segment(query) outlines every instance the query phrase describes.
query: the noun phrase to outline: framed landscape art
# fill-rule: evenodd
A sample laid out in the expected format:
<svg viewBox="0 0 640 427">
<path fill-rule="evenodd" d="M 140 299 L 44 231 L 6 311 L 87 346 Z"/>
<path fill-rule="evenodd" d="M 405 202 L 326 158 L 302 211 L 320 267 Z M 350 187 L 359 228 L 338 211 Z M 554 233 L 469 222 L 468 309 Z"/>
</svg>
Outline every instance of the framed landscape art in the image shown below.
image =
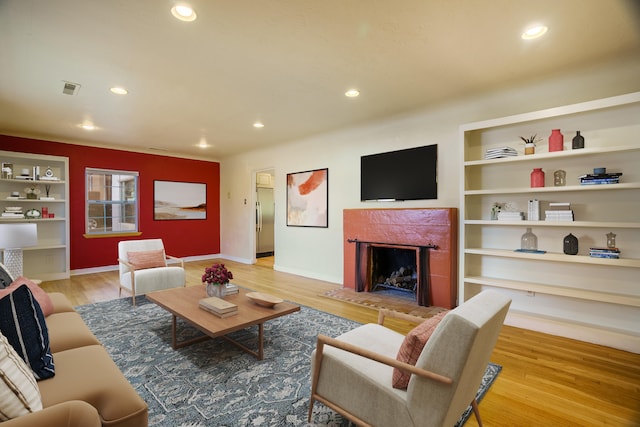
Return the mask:
<svg viewBox="0 0 640 427">
<path fill-rule="evenodd" d="M 154 220 L 183 220 L 206 219 L 207 210 L 206 197 L 206 183 L 199 183 L 164 181 L 156 180 L 154 183 Z"/>
<path fill-rule="evenodd" d="M 287 226 L 314 227 L 328 228 L 328 168 L 308 171 L 292 173 L 287 174 Z"/>
</svg>

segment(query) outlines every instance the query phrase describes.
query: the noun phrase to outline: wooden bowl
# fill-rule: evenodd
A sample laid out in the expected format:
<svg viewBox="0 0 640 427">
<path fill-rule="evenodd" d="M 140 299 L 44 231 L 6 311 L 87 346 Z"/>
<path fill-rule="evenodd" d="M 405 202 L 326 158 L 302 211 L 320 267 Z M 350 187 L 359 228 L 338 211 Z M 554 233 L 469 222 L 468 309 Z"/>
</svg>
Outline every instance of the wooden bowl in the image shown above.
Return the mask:
<svg viewBox="0 0 640 427">
<path fill-rule="evenodd" d="M 284 300 L 267 294 L 256 292 L 251 292 L 246 294 L 247 298 L 248 298 L 255 303 L 260 306 L 272 308 L 278 303 L 284 302 Z"/>
</svg>

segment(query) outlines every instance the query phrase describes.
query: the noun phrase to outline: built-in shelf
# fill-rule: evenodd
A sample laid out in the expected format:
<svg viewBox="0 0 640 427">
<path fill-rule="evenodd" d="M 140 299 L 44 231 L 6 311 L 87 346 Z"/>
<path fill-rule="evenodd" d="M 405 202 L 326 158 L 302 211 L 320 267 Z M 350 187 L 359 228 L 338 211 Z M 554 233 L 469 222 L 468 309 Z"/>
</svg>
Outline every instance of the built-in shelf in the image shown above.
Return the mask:
<svg viewBox="0 0 640 427">
<path fill-rule="evenodd" d="M 640 336 L 632 319 L 640 318 L 640 289 L 637 285 L 640 272 L 640 141 L 637 136 L 640 131 L 640 92 L 468 124 L 461 126 L 461 213 L 460 229 L 461 247 L 459 294 L 466 300 L 485 288 L 492 288 L 508 294 L 512 299 L 509 319 L 517 319 L 511 324 L 589 341 L 640 353 Z M 539 215 L 542 219 L 551 202 L 568 202 L 577 221 L 559 221 L 529 220 L 526 205 L 532 198 L 541 202 Z M 579 185 L 579 177 L 597 167 L 606 167 L 607 171 L 623 173 L 620 184 Z M 591 258 L 589 247 L 606 246 L 606 234 L 610 232 L 617 233 L 621 259 Z M 530 228 L 538 238 L 538 247 L 546 253 L 517 252 L 524 227 Z M 517 221 L 491 220 L 494 205 L 508 204 L 507 209 L 524 214 L 525 220 Z M 549 153 L 545 137 L 553 129 L 562 129 L 564 136 L 564 150 Z M 505 146 L 517 147 L 518 156 L 484 160 L 486 150 Z M 524 155 L 519 136 L 542 135 L 535 154 Z M 562 241 L 569 232 L 578 238 L 579 255 L 562 254 Z M 535 167 L 547 172 L 546 186 L 530 188 L 529 175 Z M 571 139 L 579 129 L 585 140 L 585 149 L 571 149 Z M 553 185 L 553 171 L 564 170 L 568 185 Z"/>
<path fill-rule="evenodd" d="M 490 277 L 471 276 L 464 278 L 464 282 L 501 288 L 518 290 L 573 298 L 578 298 L 586 300 L 596 301 L 640 307 L 640 297 L 638 296 L 613 293 L 601 291 L 593 291 L 571 287 L 542 284 L 531 282 L 508 280 Z"/>
</svg>

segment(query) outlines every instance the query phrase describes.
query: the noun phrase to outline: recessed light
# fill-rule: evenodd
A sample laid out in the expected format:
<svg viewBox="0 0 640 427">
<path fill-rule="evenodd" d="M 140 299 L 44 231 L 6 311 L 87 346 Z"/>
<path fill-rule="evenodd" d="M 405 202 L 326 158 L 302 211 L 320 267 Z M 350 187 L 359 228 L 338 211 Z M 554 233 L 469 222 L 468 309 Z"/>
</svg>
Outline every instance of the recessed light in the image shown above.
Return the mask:
<svg viewBox="0 0 640 427">
<path fill-rule="evenodd" d="M 264 128 L 265 125 L 261 122 L 255 122 L 253 125 L 254 128 Z"/>
<path fill-rule="evenodd" d="M 345 96 L 352 98 L 358 97 L 360 93 L 357 89 L 351 89 L 345 92 Z"/>
<path fill-rule="evenodd" d="M 113 93 L 119 95 L 124 95 L 128 94 L 128 90 L 124 88 L 120 87 L 111 87 L 110 90 Z"/>
<path fill-rule="evenodd" d="M 202 137 L 199 142 L 198 145 L 199 148 L 204 149 L 210 147 L 210 146 L 207 142 L 205 137 Z"/>
<path fill-rule="evenodd" d="M 541 25 L 536 25 L 529 28 L 522 33 L 521 37 L 526 40 L 535 39 L 540 37 L 544 35 L 548 30 L 547 26 Z"/>
<path fill-rule="evenodd" d="M 88 131 L 92 131 L 96 129 L 96 126 L 93 124 L 89 122 L 82 123 L 84 124 L 78 125 L 83 129 Z"/>
<path fill-rule="evenodd" d="M 197 17 L 196 13 L 191 6 L 184 4 L 176 4 L 171 8 L 171 12 L 174 17 L 182 21 L 189 22 L 194 21 Z"/>
</svg>

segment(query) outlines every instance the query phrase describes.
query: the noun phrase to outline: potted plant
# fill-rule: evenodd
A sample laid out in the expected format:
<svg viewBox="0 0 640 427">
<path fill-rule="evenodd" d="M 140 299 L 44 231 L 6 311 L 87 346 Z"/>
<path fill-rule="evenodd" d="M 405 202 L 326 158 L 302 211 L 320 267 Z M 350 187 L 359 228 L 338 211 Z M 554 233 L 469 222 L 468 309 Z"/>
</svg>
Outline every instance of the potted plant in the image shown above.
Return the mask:
<svg viewBox="0 0 640 427">
<path fill-rule="evenodd" d="M 535 152 L 535 147 L 537 142 L 541 140 L 541 138 L 537 138 L 537 134 L 534 134 L 534 135 L 528 138 L 527 138 L 520 136 L 520 138 L 524 141 L 525 145 L 525 149 L 524 153 L 525 155 L 534 154 Z"/>
<path fill-rule="evenodd" d="M 233 278 L 232 272 L 227 269 L 224 264 L 218 263 L 214 263 L 211 267 L 207 267 L 202 277 L 202 281 L 206 286 L 207 295 L 209 296 L 224 297 L 226 284 Z"/>
</svg>

